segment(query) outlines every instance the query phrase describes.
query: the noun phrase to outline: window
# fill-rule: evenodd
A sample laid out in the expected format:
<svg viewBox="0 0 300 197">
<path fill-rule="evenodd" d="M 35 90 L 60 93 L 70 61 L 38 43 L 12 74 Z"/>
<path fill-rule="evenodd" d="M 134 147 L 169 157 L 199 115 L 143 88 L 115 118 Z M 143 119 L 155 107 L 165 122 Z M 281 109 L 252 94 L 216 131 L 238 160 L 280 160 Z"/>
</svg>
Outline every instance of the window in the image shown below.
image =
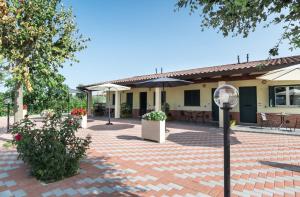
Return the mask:
<svg viewBox="0 0 300 197">
<path fill-rule="evenodd" d="M 184 93 L 184 106 L 200 106 L 200 90 L 185 90 Z"/>
<path fill-rule="evenodd" d="M 278 105 L 286 105 L 286 87 L 275 87 L 275 104 Z"/>
<path fill-rule="evenodd" d="M 274 87 L 275 99 L 275 105 L 278 106 L 299 106 L 300 104 L 300 86 L 276 86 L 278 87 Z"/>
<path fill-rule="evenodd" d="M 133 93 L 127 93 L 126 96 L 126 104 L 130 106 L 132 109 L 133 103 Z"/>
<path fill-rule="evenodd" d="M 290 105 L 299 106 L 300 104 L 300 86 L 295 86 L 293 87 L 289 87 L 289 93 Z"/>
</svg>

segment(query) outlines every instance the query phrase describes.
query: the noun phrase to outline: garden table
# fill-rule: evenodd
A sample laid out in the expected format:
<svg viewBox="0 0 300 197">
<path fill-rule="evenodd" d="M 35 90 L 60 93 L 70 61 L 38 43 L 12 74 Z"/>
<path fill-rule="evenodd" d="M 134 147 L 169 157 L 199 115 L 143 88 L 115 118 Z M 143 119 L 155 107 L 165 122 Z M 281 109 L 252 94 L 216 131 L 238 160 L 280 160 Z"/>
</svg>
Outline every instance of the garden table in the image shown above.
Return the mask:
<svg viewBox="0 0 300 197">
<path fill-rule="evenodd" d="M 281 122 L 281 123 L 278 129 L 280 130 L 282 128 L 286 128 L 287 130 L 288 127 L 286 118 L 289 116 L 290 116 L 290 114 L 284 113 L 280 113 L 276 114 L 276 115 L 280 116 Z"/>
</svg>

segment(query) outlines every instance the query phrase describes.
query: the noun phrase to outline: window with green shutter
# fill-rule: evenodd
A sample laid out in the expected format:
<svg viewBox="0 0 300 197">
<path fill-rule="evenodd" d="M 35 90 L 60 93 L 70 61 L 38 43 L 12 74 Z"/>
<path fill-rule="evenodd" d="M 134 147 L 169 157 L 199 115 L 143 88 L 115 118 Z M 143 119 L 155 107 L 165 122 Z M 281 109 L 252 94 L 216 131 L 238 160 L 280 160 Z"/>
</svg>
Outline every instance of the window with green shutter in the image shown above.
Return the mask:
<svg viewBox="0 0 300 197">
<path fill-rule="evenodd" d="M 273 86 L 269 86 L 269 107 L 275 107 L 275 87 Z"/>
<path fill-rule="evenodd" d="M 200 106 L 200 90 L 185 90 L 184 93 L 184 106 Z"/>
</svg>

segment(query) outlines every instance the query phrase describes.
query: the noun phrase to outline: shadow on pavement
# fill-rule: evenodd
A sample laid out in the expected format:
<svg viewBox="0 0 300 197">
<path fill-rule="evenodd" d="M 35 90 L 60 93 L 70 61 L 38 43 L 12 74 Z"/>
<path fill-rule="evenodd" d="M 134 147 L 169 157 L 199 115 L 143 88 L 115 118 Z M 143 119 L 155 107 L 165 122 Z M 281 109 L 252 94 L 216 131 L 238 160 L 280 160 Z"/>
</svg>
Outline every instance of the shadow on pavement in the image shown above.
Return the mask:
<svg viewBox="0 0 300 197">
<path fill-rule="evenodd" d="M 96 131 L 107 130 L 123 130 L 132 128 L 135 126 L 132 124 L 117 124 L 109 125 L 103 124 L 105 125 L 96 125 L 88 127 L 88 129 Z"/>
<path fill-rule="evenodd" d="M 261 162 L 261 164 L 273 167 L 279 168 L 290 171 L 296 172 L 300 172 L 300 166 L 291 164 L 279 163 L 280 162 L 264 161 L 259 161 L 260 164 Z"/>
<path fill-rule="evenodd" d="M 186 131 L 188 132 L 175 133 L 171 133 L 167 138 L 167 140 L 171 141 L 184 146 L 195 146 L 214 147 L 223 147 L 223 134 L 222 132 L 212 131 L 198 131 L 200 132 L 194 131 Z M 241 144 L 241 143 L 235 136 L 230 136 L 231 145 Z"/>
<path fill-rule="evenodd" d="M 119 139 L 126 140 L 138 140 L 145 141 L 141 138 L 136 136 L 125 135 L 121 135 L 116 137 Z"/>
</svg>

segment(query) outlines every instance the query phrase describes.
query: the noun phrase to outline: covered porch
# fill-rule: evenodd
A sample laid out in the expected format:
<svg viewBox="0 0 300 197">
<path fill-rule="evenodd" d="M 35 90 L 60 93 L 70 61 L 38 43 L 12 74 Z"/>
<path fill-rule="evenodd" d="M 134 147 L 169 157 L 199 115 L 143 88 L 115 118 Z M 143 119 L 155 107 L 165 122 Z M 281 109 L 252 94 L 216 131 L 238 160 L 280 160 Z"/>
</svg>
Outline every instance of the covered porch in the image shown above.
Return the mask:
<svg viewBox="0 0 300 197">
<path fill-rule="evenodd" d="M 144 114 L 150 111 L 163 109 L 166 113 L 169 120 L 177 120 L 198 123 L 217 123 L 221 128 L 223 124 L 222 110 L 214 103 L 213 98 L 214 91 L 220 86 L 227 84 L 231 85 L 239 90 L 239 103 L 231 111 L 231 118 L 232 124 L 253 124 L 260 125 L 266 121 L 263 117 L 267 117 L 267 122 L 272 122 L 274 127 L 279 127 L 283 124 L 284 126 L 289 128 L 300 127 L 300 83 L 298 78 L 291 80 L 278 81 L 261 79 L 259 77 L 271 72 L 297 65 L 300 61 L 300 56 L 291 57 L 249 62 L 211 67 L 200 68 L 188 70 L 153 74 L 133 77 L 111 81 L 109 83 L 127 86 L 131 88 L 130 90 L 114 92 L 107 96 L 106 103 L 106 109 L 111 108 L 115 118 L 129 117 L 134 118 L 139 118 Z M 137 84 L 145 81 L 165 77 L 169 77 L 192 82 L 189 84 L 176 87 L 156 88 L 146 88 L 138 87 Z M 88 93 L 88 112 L 92 116 L 92 94 L 89 88 L 98 84 L 93 84 L 80 87 L 86 89 Z M 282 121 L 283 113 L 285 116 Z M 259 64 L 262 67 L 258 68 Z"/>
</svg>

